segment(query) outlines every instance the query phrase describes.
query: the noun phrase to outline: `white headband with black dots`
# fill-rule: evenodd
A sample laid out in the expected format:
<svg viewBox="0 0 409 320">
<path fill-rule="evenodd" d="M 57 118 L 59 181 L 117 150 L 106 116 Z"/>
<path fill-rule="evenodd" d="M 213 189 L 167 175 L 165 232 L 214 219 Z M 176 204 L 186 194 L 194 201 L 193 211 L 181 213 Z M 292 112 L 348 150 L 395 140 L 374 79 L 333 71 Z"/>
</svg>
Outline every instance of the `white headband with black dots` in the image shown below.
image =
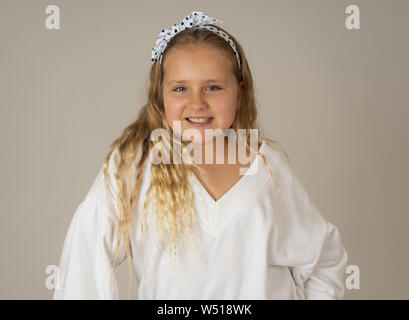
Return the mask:
<svg viewBox="0 0 409 320">
<path fill-rule="evenodd" d="M 224 38 L 226 42 L 230 45 L 234 52 L 238 62 L 239 67 L 241 70 L 240 58 L 239 54 L 234 43 L 230 37 L 226 33 L 219 29 L 208 25 L 209 24 L 223 23 L 223 22 L 203 14 L 202 12 L 198 12 L 194 11 L 183 19 L 178 25 L 174 24 L 170 29 L 164 29 L 160 32 L 158 37 L 152 50 L 151 62 L 153 63 L 159 60 L 162 64 L 162 59 L 163 53 L 169 41 L 173 36 L 187 28 L 193 28 L 197 29 L 204 28 L 209 30 L 215 33 Z"/>
</svg>

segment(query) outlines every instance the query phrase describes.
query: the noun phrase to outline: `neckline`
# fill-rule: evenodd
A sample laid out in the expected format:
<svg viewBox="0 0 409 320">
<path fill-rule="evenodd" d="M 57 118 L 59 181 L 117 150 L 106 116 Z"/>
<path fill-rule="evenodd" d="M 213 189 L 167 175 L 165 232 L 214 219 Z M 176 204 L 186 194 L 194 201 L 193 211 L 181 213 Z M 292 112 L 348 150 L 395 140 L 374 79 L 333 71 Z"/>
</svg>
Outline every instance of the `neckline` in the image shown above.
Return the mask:
<svg viewBox="0 0 409 320">
<path fill-rule="evenodd" d="M 251 178 L 255 174 L 246 174 L 254 170 L 258 170 L 258 162 L 261 155 L 257 154 L 253 161 L 247 169 L 246 173 L 238 180 L 220 197 L 216 201 L 213 197 L 203 185 L 192 170 L 190 175 L 194 182 L 200 189 L 205 196 L 214 206 L 218 205 L 223 202 L 241 186 L 247 180 Z M 261 152 L 264 148 L 265 144 L 265 140 L 263 140 L 257 152 Z"/>
</svg>

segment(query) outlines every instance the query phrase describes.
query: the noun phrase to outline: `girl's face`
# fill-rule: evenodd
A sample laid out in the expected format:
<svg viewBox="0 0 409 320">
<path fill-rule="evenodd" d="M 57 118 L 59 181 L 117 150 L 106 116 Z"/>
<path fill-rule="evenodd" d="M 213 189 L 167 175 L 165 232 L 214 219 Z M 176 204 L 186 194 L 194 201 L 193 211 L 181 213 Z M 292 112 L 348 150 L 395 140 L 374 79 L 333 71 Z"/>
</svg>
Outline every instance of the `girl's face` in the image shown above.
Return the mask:
<svg viewBox="0 0 409 320">
<path fill-rule="evenodd" d="M 197 132 L 199 140 L 194 141 L 207 142 L 214 139 L 205 139 L 205 129 L 221 129 L 223 132 L 232 125 L 236 112 L 240 105 L 240 88 L 232 70 L 231 61 L 223 51 L 207 46 L 190 44 L 170 50 L 163 62 L 164 77 L 163 84 L 163 96 L 166 119 L 170 127 L 174 129 L 174 121 L 180 121 L 181 133 L 183 140 L 193 140 L 193 136 L 188 138 L 186 130 L 193 129 Z M 243 80 L 239 84 L 243 87 Z M 206 122 L 197 123 L 201 120 Z"/>
</svg>

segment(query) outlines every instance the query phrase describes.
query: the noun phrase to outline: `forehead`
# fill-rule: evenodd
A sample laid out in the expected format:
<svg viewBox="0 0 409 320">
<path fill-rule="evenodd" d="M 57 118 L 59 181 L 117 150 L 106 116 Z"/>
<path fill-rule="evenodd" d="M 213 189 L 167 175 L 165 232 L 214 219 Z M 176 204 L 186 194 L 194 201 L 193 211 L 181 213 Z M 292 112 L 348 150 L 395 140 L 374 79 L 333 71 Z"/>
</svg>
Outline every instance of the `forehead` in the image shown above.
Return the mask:
<svg viewBox="0 0 409 320">
<path fill-rule="evenodd" d="M 164 78 L 165 83 L 171 81 L 196 81 L 212 79 L 217 79 L 221 81 L 228 81 L 234 78 L 232 63 L 230 58 L 224 50 L 204 45 L 193 45 L 189 44 L 174 48 L 169 51 L 162 62 L 163 64 Z"/>
</svg>

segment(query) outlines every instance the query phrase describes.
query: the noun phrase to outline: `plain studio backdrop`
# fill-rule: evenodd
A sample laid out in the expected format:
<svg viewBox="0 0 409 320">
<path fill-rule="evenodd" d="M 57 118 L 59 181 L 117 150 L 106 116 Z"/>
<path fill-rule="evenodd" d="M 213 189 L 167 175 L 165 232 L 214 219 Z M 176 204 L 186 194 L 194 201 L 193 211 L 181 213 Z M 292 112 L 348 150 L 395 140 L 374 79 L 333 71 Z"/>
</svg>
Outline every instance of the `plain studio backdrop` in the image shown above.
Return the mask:
<svg viewBox="0 0 409 320">
<path fill-rule="evenodd" d="M 201 11 L 224 22 L 222 26 L 232 33 L 243 46 L 253 73 L 259 115 L 267 136 L 280 142 L 289 153 L 290 164 L 324 217 L 338 227 L 349 258 L 348 264 L 359 268 L 359 289 L 345 289 L 344 299 L 409 299 L 409 239 L 408 162 L 409 79 L 408 60 L 409 1 L 393 1 L 317 1 L 101 1 L 28 1 L 2 0 L 0 4 L 0 63 L 1 215 L 0 228 L 1 240 L 0 299 L 51 299 L 53 291 L 46 288 L 47 266 L 58 265 L 64 240 L 74 212 L 87 193 L 112 142 L 135 117 L 145 102 L 151 49 L 160 30 L 171 26 L 193 11 Z M 45 25 L 47 5 L 56 5 L 60 10 L 60 30 L 48 30 Z M 360 12 L 360 29 L 348 30 L 345 25 L 347 5 L 358 5 Z M 126 261 L 116 270 L 122 299 L 127 297 L 128 267 Z M 132 296 L 136 293 L 136 281 L 133 277 Z"/>
</svg>

